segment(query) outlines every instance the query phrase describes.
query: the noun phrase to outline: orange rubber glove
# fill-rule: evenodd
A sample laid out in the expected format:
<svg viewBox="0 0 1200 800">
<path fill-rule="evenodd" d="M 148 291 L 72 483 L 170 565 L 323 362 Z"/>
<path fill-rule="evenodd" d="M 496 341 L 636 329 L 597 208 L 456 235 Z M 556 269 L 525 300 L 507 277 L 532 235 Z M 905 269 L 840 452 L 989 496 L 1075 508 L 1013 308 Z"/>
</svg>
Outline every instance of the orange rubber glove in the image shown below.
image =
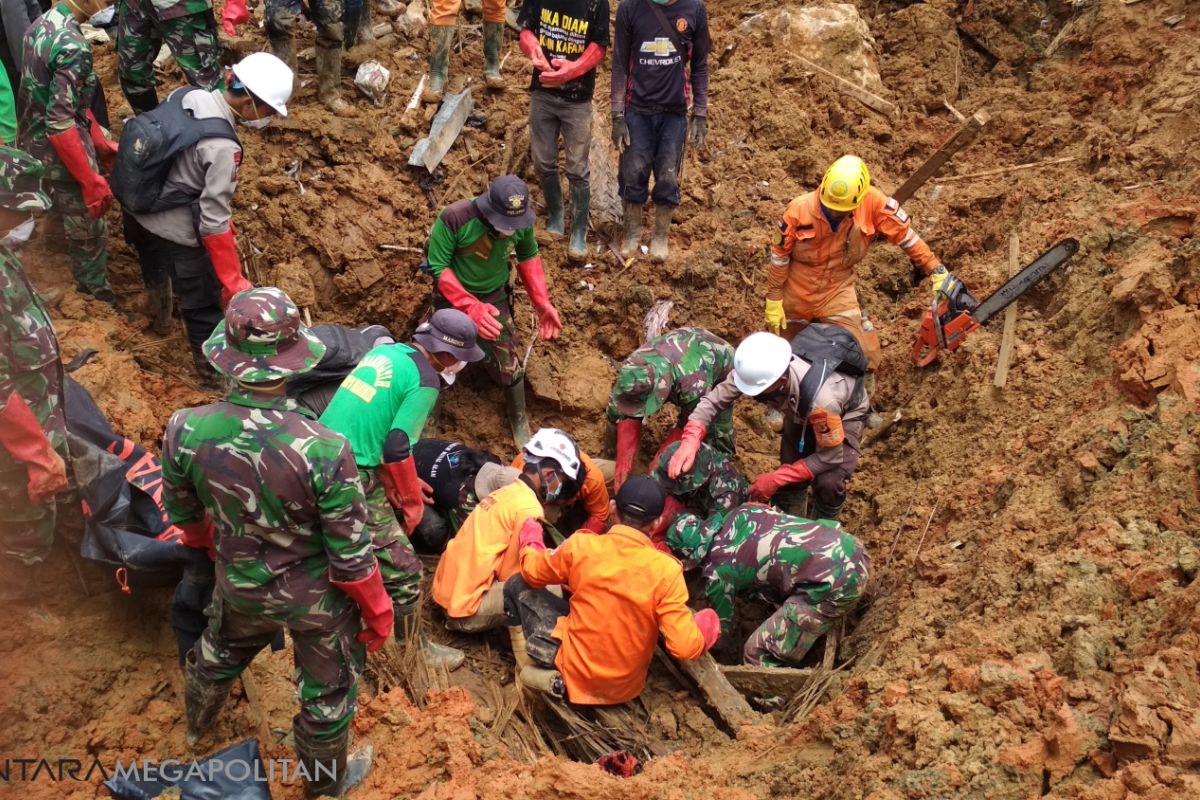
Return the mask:
<svg viewBox="0 0 1200 800">
<path fill-rule="evenodd" d="M 759 500 L 765 502 L 770 500 L 777 491 L 784 486 L 799 483 L 809 482 L 814 478 L 813 473 L 803 461 L 798 461 L 792 464 L 783 465 L 774 471 L 762 474 L 753 482 L 750 488 L 750 499 Z"/>
<path fill-rule="evenodd" d="M 438 290 L 455 308 L 466 313 L 475 324 L 480 337 L 487 340 L 496 340 L 503 329 L 501 324 L 497 318 L 500 312 L 494 305 L 482 302 L 465 289 L 453 271 L 447 268 L 440 275 L 437 282 Z"/>
<path fill-rule="evenodd" d="M 705 641 L 706 651 L 710 650 L 717 642 L 720 636 L 721 626 L 719 617 L 713 609 L 704 609 L 693 614 L 693 620 L 699 629 Z"/>
<path fill-rule="evenodd" d="M 0 443 L 16 460 L 25 464 L 27 475 L 27 494 L 31 504 L 36 505 L 68 488 L 69 483 L 66 473 L 66 465 L 62 458 L 52 447 L 41 425 L 21 394 L 14 390 L 0 409 Z"/>
<path fill-rule="evenodd" d="M 547 60 L 536 35 L 532 30 L 523 29 L 519 38 L 519 45 L 521 49 L 530 60 L 533 67 L 541 72 L 546 72 L 551 70 L 550 64 Z"/>
<path fill-rule="evenodd" d="M 555 58 L 550 61 L 551 71 L 544 72 L 537 77 L 540 85 L 547 88 L 554 88 L 562 86 L 584 75 L 595 68 L 605 57 L 606 49 L 592 42 L 585 49 L 582 55 L 574 61 L 559 58 Z"/>
<path fill-rule="evenodd" d="M 65 167 L 80 186 L 88 216 L 92 219 L 100 219 L 110 206 L 114 198 L 110 187 L 106 179 L 93 169 L 83 144 L 79 127 L 74 126 L 67 130 L 48 136 L 47 140 L 52 146 Z"/>
<path fill-rule="evenodd" d="M 689 421 L 685 425 L 679 448 L 668 464 L 668 476 L 673 479 L 690 470 L 693 466 L 695 457 L 707 432 L 706 426 L 697 422 Z"/>
<path fill-rule="evenodd" d="M 415 460 L 411 455 L 398 462 L 384 462 L 379 465 L 379 475 L 389 502 L 402 513 L 406 533 L 410 536 L 423 519 L 426 504 L 431 504 L 432 488 L 418 477 Z"/>
<path fill-rule="evenodd" d="M 237 35 L 236 26 L 244 23 L 249 20 L 249 14 L 246 5 L 246 0 L 226 0 L 224 6 L 222 13 L 222 26 L 227 36 L 232 37 Z"/>
<path fill-rule="evenodd" d="M 540 552 L 546 549 L 544 542 L 544 529 L 538 519 L 530 518 L 525 521 L 520 530 L 518 535 L 518 539 L 520 550 L 528 547 L 532 548 Z"/>
<path fill-rule="evenodd" d="M 224 308 L 235 294 L 254 287 L 242 274 L 240 259 L 238 255 L 232 226 L 227 231 L 202 237 L 201 241 L 208 254 L 217 278 L 222 287 L 221 301 Z"/>
<path fill-rule="evenodd" d="M 378 564 L 376 564 L 369 576 L 358 581 L 348 582 L 330 581 L 348 595 L 359 607 L 363 623 L 366 629 L 360 632 L 357 637 L 358 641 L 366 643 L 368 652 L 375 652 L 381 648 L 392 631 L 394 623 L 394 611 L 393 604 L 384 587 Z"/>
<path fill-rule="evenodd" d="M 111 173 L 118 147 L 116 143 L 112 142 L 105 136 L 103 127 L 96 118 L 94 112 L 90 110 L 86 114 L 90 122 L 90 134 L 102 172 Z"/>
<path fill-rule="evenodd" d="M 562 324 L 558 313 L 549 300 L 541 256 L 535 256 L 517 264 L 517 270 L 535 308 L 539 321 L 539 337 L 544 340 L 556 339 L 561 332 Z"/>
</svg>

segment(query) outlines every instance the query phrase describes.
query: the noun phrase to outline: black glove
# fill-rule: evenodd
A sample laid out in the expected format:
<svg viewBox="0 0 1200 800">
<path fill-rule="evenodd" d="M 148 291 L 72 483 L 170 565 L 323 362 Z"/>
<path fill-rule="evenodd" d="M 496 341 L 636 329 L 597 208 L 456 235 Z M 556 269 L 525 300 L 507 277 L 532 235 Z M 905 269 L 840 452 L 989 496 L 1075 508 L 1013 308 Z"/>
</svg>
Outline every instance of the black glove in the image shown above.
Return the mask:
<svg viewBox="0 0 1200 800">
<path fill-rule="evenodd" d="M 689 145 L 696 148 L 701 148 L 705 146 L 707 129 L 707 120 L 706 116 L 702 115 L 693 114 L 689 122 Z"/>
<path fill-rule="evenodd" d="M 620 154 L 631 144 L 631 140 L 629 130 L 625 120 L 624 114 L 613 115 L 612 122 L 612 142 Z"/>
</svg>

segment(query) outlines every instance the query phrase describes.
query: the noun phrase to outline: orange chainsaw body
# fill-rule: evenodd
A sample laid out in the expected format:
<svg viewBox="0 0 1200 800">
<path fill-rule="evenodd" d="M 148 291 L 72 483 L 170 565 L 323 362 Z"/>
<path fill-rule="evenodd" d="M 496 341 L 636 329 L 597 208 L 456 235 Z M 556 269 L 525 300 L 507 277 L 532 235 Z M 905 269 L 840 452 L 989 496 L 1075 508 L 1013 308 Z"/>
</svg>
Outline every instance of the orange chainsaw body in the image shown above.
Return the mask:
<svg viewBox="0 0 1200 800">
<path fill-rule="evenodd" d="M 932 309 L 927 308 L 924 312 L 912 354 L 913 359 L 917 366 L 925 367 L 935 360 L 941 350 L 951 351 L 957 348 L 968 335 L 982 326 L 969 312 L 963 311 L 947 320 L 948 304 L 943 300 L 936 319 Z"/>
</svg>

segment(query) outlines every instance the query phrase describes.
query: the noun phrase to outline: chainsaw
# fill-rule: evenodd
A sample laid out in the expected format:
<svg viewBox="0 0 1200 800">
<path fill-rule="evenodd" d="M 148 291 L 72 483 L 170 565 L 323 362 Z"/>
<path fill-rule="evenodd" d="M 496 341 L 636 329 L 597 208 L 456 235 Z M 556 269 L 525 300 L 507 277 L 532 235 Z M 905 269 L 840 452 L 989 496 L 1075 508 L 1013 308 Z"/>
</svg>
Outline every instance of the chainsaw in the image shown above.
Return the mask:
<svg viewBox="0 0 1200 800">
<path fill-rule="evenodd" d="M 969 334 L 985 325 L 1001 311 L 1072 258 L 1078 250 L 1079 242 L 1071 237 L 1059 242 L 1032 262 L 987 298 L 973 308 L 965 308 L 957 292 L 952 296 L 940 290 L 924 313 L 912 353 L 913 360 L 919 366 L 926 366 L 932 363 L 940 351 L 951 351 L 957 348 Z"/>
</svg>

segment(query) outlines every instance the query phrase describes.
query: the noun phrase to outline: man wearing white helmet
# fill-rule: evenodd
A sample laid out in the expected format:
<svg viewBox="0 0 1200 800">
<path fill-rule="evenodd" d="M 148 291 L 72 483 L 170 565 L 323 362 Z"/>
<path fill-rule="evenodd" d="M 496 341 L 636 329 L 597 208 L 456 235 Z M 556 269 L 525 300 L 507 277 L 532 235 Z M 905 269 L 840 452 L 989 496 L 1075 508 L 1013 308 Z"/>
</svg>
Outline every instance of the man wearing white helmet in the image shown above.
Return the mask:
<svg viewBox="0 0 1200 800">
<path fill-rule="evenodd" d="M 436 570 L 432 587 L 433 600 L 445 611 L 448 629 L 466 632 L 479 632 L 505 626 L 503 582 L 520 571 L 520 533 L 527 523 L 537 523 L 543 516 L 545 504 L 567 502 L 578 492 L 581 464 L 579 448 L 572 438 L 560 430 L 545 428 L 535 433 L 523 451 L 525 465 L 516 481 L 493 492 L 482 500 L 470 514 L 456 536 L 449 542 Z"/>
<path fill-rule="evenodd" d="M 199 348 L 223 317 L 222 308 L 235 293 L 251 287 L 242 270 L 232 224 L 232 203 L 242 159 L 242 146 L 234 130 L 235 123 L 255 130 L 266 126 L 274 116 L 286 116 L 293 85 L 293 73 L 281 60 L 268 53 L 254 53 L 232 66 L 225 88 L 211 91 L 186 87 L 175 90 L 163 105 L 149 114 L 164 114 L 173 97 L 208 134 L 177 154 L 162 190 L 182 198 L 179 204 L 155 212 L 125 214 L 125 236 L 137 252 L 150 302 L 150 318 L 160 331 L 169 326 L 172 287 L 177 296 L 198 374 L 209 389 L 218 379 Z"/>
<path fill-rule="evenodd" d="M 809 487 L 813 492 L 811 518 L 836 520 L 845 501 L 847 480 L 853 472 L 860 454 L 860 438 L 871 407 L 862 377 L 866 370 L 866 357 L 853 335 L 834 325 L 816 323 L 807 327 L 791 344 L 779 336 L 765 332 L 754 333 L 742 341 L 735 351 L 733 372 L 702 399 L 687 421 L 679 448 L 668 464 L 668 474 L 672 479 L 690 470 L 707 429 L 720 412 L 731 406 L 740 394 L 751 397 L 784 413 L 780 468 L 755 478 L 750 489 L 751 498 L 769 502 L 781 488 L 794 487 L 775 502 L 783 511 L 800 516 L 811 516 L 804 511 Z"/>
</svg>

